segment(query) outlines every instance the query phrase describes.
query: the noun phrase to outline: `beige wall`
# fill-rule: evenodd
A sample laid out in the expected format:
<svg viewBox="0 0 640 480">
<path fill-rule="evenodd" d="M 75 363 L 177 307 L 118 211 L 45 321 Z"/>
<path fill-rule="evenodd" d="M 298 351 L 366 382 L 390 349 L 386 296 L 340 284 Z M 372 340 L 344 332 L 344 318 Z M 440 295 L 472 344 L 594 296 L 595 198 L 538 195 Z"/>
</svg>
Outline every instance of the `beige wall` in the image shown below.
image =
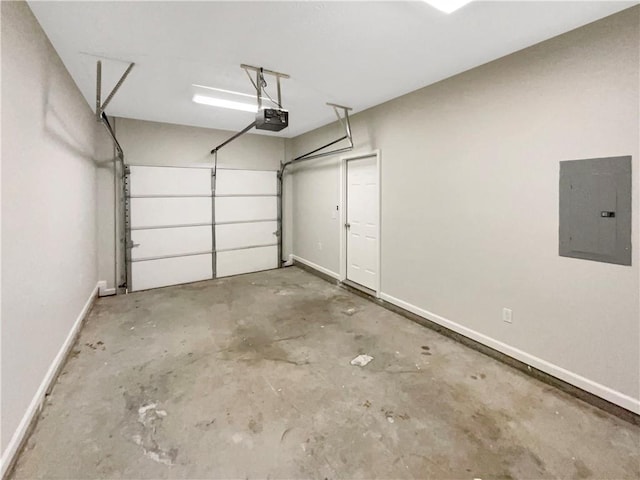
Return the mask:
<svg viewBox="0 0 640 480">
<path fill-rule="evenodd" d="M 99 127 L 90 109 L 26 4 L 22 2 L 1 2 L 2 138 L 2 350 L 1 354 L 2 392 L 1 444 L 4 469 L 42 393 L 42 387 L 52 376 L 51 366 L 59 356 L 75 324 L 95 289 L 98 279 L 96 205 L 96 163 L 110 156 L 109 139 Z"/>
<path fill-rule="evenodd" d="M 119 118 L 115 122 L 119 141 L 124 151 L 127 163 L 143 165 L 212 165 L 213 157 L 210 153 L 211 149 L 235 134 L 234 132 L 129 119 Z M 277 170 L 284 156 L 284 140 L 277 137 L 247 133 L 221 149 L 218 155 L 218 167 Z"/>
<path fill-rule="evenodd" d="M 234 132 L 122 118 L 118 118 L 114 122 L 119 141 L 124 151 L 126 164 L 135 165 L 212 166 L 214 157 L 210 153 L 211 149 L 232 136 Z M 284 139 L 271 136 L 248 133 L 240 137 L 220 150 L 218 154 L 218 166 L 222 168 L 277 170 L 284 159 Z M 99 210 L 100 278 L 107 281 L 109 288 L 114 288 L 114 220 L 114 208 L 113 165 L 106 165 L 99 173 Z"/>
<path fill-rule="evenodd" d="M 639 91 L 640 7 L 636 7 L 353 116 L 355 151 L 382 150 L 382 291 L 385 297 L 621 405 L 640 412 L 640 239 L 638 223 L 639 201 Z M 558 257 L 558 200 L 559 160 L 619 155 L 633 155 L 633 267 Z M 330 217 L 339 199 L 340 183 L 339 161 L 331 159 L 298 166 L 293 176 L 293 254 L 339 274 L 340 222 Z M 336 137 L 336 126 L 329 126 L 293 139 L 287 146 L 294 156 Z M 501 321 L 502 307 L 513 308 L 513 325 Z"/>
</svg>

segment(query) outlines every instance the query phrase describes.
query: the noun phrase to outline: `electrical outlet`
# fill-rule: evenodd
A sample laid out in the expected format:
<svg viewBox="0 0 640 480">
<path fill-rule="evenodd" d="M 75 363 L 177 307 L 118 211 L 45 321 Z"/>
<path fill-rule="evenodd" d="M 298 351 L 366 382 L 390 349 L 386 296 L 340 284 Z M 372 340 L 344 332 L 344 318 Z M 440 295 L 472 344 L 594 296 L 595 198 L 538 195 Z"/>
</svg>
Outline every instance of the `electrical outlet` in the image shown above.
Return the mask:
<svg viewBox="0 0 640 480">
<path fill-rule="evenodd" d="M 504 322 L 512 324 L 512 310 L 508 308 L 503 308 L 502 314 L 502 318 Z"/>
<path fill-rule="evenodd" d="M 322 250 L 322 242 L 318 242 L 317 246 L 318 248 L 318 250 Z"/>
</svg>

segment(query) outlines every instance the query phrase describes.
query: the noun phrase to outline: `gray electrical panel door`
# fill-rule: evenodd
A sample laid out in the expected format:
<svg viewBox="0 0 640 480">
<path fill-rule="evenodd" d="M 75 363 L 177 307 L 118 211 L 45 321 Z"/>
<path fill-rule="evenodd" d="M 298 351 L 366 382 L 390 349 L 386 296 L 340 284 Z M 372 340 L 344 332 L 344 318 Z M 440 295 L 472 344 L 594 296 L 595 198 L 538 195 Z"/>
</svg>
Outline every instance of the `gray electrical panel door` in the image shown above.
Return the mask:
<svg viewBox="0 0 640 480">
<path fill-rule="evenodd" d="M 631 165 L 631 156 L 565 161 L 560 161 L 560 203 L 559 254 L 563 256 L 631 266 L 631 190 L 632 186 Z"/>
</svg>

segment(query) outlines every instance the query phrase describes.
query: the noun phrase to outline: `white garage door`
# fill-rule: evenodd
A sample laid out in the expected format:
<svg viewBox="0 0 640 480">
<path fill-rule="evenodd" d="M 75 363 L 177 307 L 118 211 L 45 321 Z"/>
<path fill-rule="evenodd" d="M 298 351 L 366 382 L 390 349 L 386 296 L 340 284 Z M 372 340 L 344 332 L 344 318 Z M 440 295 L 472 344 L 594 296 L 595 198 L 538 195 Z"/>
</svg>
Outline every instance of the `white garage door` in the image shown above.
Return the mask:
<svg viewBox="0 0 640 480">
<path fill-rule="evenodd" d="M 215 193 L 215 217 L 216 277 L 223 277 L 238 274 L 277 268 L 278 264 L 277 175 L 275 171 L 241 170 L 217 169 Z"/>
<path fill-rule="evenodd" d="M 141 290 L 213 278 L 212 223 L 212 170 L 208 168 L 186 168 L 131 166 L 129 180 L 131 252 L 130 290 Z"/>
<path fill-rule="evenodd" d="M 129 269 L 129 290 L 135 291 L 275 268 L 278 266 L 277 177 L 275 171 L 259 171 L 218 169 L 215 181 L 216 195 L 212 196 L 212 168 L 131 166 L 128 184 L 129 194 L 129 228 L 131 245 Z"/>
</svg>

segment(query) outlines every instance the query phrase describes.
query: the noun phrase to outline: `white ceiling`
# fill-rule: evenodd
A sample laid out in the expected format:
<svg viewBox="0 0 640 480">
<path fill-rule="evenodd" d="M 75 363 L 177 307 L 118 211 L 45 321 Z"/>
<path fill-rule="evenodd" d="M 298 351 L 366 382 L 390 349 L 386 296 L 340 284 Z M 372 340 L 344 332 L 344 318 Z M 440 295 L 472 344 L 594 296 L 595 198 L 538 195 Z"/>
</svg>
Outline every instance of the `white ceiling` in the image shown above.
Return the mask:
<svg viewBox="0 0 640 480">
<path fill-rule="evenodd" d="M 103 99 L 131 60 L 137 64 L 107 110 L 109 115 L 238 131 L 253 121 L 253 114 L 195 104 L 191 101 L 194 83 L 253 94 L 253 88 L 239 64 L 243 63 L 287 73 L 292 79 L 282 81 L 283 106 L 290 111 L 290 126 L 278 135 L 292 137 L 335 120 L 334 112 L 324 104 L 328 101 L 350 106 L 357 112 L 508 54 L 634 5 L 638 1 L 524 1 L 474 2 L 448 16 L 421 1 L 327 2 L 294 1 L 278 2 L 31 2 L 30 6 L 91 107 L 95 105 L 95 63 L 99 57 L 103 60 Z M 273 83 L 267 90 L 274 96 Z"/>
</svg>

